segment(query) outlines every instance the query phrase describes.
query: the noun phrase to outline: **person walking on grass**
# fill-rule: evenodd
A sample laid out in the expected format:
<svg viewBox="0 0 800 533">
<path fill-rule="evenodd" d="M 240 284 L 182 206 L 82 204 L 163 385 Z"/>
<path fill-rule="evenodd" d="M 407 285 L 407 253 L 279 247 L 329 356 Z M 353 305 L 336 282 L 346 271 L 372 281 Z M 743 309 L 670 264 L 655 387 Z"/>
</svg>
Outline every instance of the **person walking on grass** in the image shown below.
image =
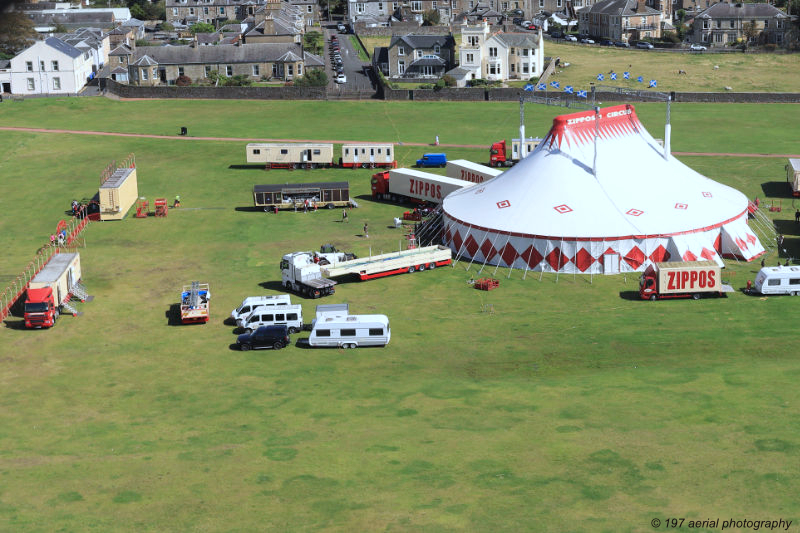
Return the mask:
<svg viewBox="0 0 800 533">
<path fill-rule="evenodd" d="M 367 238 L 369 237 L 368 232 L 368 224 L 366 221 L 363 228 L 363 233 L 365 238 Z"/>
<path fill-rule="evenodd" d="M 346 208 L 343 208 L 342 215 L 342 222 L 349 222 L 347 210 Z"/>
</svg>

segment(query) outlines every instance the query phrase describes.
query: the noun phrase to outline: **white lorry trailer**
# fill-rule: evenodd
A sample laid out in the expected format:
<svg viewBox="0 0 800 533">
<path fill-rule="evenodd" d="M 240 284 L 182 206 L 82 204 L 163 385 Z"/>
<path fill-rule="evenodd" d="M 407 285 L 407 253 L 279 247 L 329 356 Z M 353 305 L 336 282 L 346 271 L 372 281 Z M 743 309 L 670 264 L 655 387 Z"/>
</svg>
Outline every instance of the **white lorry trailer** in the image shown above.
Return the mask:
<svg viewBox="0 0 800 533">
<path fill-rule="evenodd" d="M 504 171 L 462 159 L 447 161 L 446 170 L 446 174 L 448 178 L 478 183 L 482 183 L 499 175 Z"/>
<path fill-rule="evenodd" d="M 350 274 L 357 275 L 362 281 L 402 273 L 412 273 L 416 271 L 422 271 L 450 264 L 452 255 L 450 248 L 440 245 L 404 250 L 342 262 L 333 265 L 321 266 L 321 272 L 328 277 L 337 277 Z"/>
<path fill-rule="evenodd" d="M 371 185 L 373 198 L 386 200 L 397 201 L 429 202 L 437 204 L 441 203 L 448 194 L 457 190 L 474 185 L 473 182 L 448 177 L 412 169 L 403 168 L 377 173 L 372 176 Z"/>
<path fill-rule="evenodd" d="M 284 255 L 280 263 L 280 267 L 282 274 L 282 283 L 285 288 L 313 298 L 334 294 L 336 282 L 322 277 L 320 265 L 314 261 L 314 252 L 306 251 L 304 252 L 295 252 Z"/>
</svg>

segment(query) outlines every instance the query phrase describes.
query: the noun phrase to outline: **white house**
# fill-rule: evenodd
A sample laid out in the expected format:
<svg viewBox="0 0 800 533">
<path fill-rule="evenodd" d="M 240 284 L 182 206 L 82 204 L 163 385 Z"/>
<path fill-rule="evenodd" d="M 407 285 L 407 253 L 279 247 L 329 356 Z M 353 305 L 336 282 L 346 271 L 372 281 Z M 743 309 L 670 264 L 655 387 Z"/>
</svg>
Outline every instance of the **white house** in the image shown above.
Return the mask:
<svg viewBox="0 0 800 533">
<path fill-rule="evenodd" d="M 462 42 L 459 48 L 460 66 L 447 73 L 455 77 L 458 85 L 463 86 L 473 79 L 502 80 L 527 80 L 541 75 L 544 65 L 543 39 L 540 30 L 537 34 L 527 33 L 509 33 L 499 32 L 491 33 L 489 25 L 485 22 L 479 25 L 471 26 L 465 24 L 461 26 L 461 34 Z"/>
<path fill-rule="evenodd" d="M 84 86 L 92 74 L 92 55 L 87 51 L 83 52 L 55 37 L 50 37 L 43 41 L 38 41 L 30 47 L 11 59 L 11 93 L 23 95 L 71 94 L 77 94 Z"/>
</svg>

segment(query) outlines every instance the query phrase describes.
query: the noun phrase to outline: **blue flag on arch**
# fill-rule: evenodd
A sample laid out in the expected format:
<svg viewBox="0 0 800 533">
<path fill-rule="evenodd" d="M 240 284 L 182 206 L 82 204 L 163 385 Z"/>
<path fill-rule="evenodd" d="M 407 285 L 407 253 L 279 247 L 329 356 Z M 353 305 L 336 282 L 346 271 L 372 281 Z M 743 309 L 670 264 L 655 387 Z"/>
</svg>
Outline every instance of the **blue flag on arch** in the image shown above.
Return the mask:
<svg viewBox="0 0 800 533">
<path fill-rule="evenodd" d="M 649 81 L 649 87 L 652 88 L 656 88 L 657 86 L 657 80 L 654 79 Z"/>
<path fill-rule="evenodd" d="M 597 79 L 598 81 L 602 81 L 604 80 L 604 76 L 602 73 L 597 75 Z"/>
<path fill-rule="evenodd" d="M 523 89 L 526 91 L 530 92 L 534 91 L 534 85 L 529 83 L 530 84 L 526 84 Z"/>
<path fill-rule="evenodd" d="M 630 78 L 630 72 L 624 72 L 623 74 L 623 78 L 627 80 L 631 79 Z"/>
<path fill-rule="evenodd" d="M 560 87 L 560 83 L 557 81 L 552 81 L 550 84 L 550 86 L 554 88 L 558 88 Z"/>
<path fill-rule="evenodd" d="M 544 91 L 547 87 L 545 83 L 540 83 L 536 86 L 536 90 Z"/>
<path fill-rule="evenodd" d="M 570 94 L 574 94 L 574 90 L 572 86 L 566 86 L 564 90 L 564 92 Z"/>
<path fill-rule="evenodd" d="M 637 82 L 641 83 L 643 82 L 643 78 L 644 77 L 640 76 L 637 78 Z"/>
<path fill-rule="evenodd" d="M 613 80 L 617 80 L 617 74 L 614 72 L 613 71 L 610 75 L 610 79 Z"/>
<path fill-rule="evenodd" d="M 577 96 L 583 98 L 587 98 L 587 91 L 585 90 L 578 90 L 577 95 Z"/>
</svg>

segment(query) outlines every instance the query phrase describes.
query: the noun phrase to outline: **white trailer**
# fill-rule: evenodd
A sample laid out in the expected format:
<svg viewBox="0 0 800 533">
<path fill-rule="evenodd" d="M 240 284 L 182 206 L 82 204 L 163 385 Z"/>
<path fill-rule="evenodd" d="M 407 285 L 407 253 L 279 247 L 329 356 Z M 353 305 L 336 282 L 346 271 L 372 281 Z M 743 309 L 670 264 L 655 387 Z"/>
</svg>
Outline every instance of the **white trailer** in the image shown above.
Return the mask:
<svg viewBox="0 0 800 533">
<path fill-rule="evenodd" d="M 342 262 L 332 265 L 320 267 L 323 274 L 327 277 L 337 277 L 350 274 L 357 275 L 362 281 L 402 273 L 429 270 L 442 266 L 450 264 L 452 255 L 450 248 L 440 245 L 410 249 Z"/>
<path fill-rule="evenodd" d="M 407 168 L 402 168 L 376 174 L 372 178 L 372 196 L 379 199 L 386 199 L 394 201 L 413 200 L 429 202 L 439 204 L 449 194 L 457 190 L 474 185 L 473 182 L 456 179 Z"/>
<path fill-rule="evenodd" d="M 389 168 L 396 168 L 397 164 L 395 159 L 394 144 L 383 144 L 365 143 L 363 144 L 344 144 L 342 147 L 342 156 L 339 160 L 339 166 L 345 168 L 374 168 L 378 167 Z"/>
<path fill-rule="evenodd" d="M 330 167 L 333 163 L 333 144 L 325 143 L 248 143 L 247 148 L 247 163 L 264 163 L 266 168 L 307 168 Z"/>
<path fill-rule="evenodd" d="M 542 138 L 526 137 L 524 144 L 525 148 L 524 155 L 526 156 L 533 152 L 543 140 Z M 517 138 L 512 140 L 512 161 L 516 163 L 523 159 L 521 149 L 522 144 L 521 139 Z"/>
<path fill-rule="evenodd" d="M 504 171 L 462 159 L 458 160 L 448 161 L 446 165 L 446 174 L 448 178 L 478 183 L 482 183 L 497 176 Z"/>
<path fill-rule="evenodd" d="M 787 181 L 790 185 L 792 191 L 792 195 L 796 197 L 800 196 L 800 159 L 790 158 L 785 168 L 787 173 Z"/>
</svg>

